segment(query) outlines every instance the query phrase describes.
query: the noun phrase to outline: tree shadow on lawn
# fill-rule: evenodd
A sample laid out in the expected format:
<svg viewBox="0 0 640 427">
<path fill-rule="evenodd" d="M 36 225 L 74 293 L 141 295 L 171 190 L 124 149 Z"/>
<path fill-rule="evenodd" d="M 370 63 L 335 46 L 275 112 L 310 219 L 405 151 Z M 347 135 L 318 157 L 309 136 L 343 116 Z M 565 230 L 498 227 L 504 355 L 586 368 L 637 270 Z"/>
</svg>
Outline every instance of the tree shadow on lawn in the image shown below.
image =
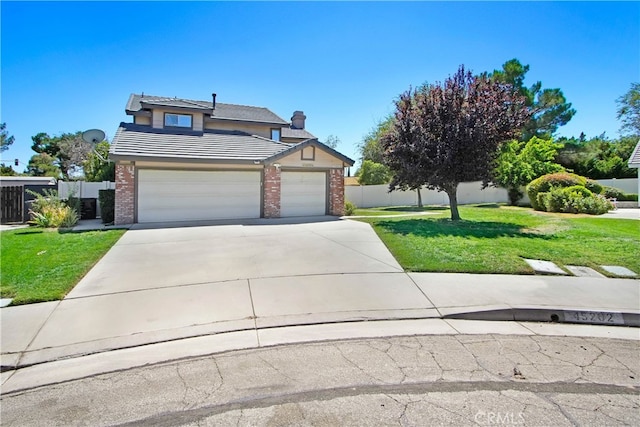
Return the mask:
<svg viewBox="0 0 640 427">
<path fill-rule="evenodd" d="M 411 206 L 406 206 L 404 207 L 391 207 L 376 209 L 380 211 L 397 212 L 416 212 L 437 211 L 442 211 L 449 210 L 449 206 L 427 206 L 423 207 Z"/>
<path fill-rule="evenodd" d="M 447 218 L 440 219 L 411 219 L 396 221 L 379 221 L 375 225 L 395 234 L 406 235 L 413 235 L 421 237 L 438 237 L 445 236 L 487 238 L 510 237 L 533 238 L 548 240 L 554 239 L 555 235 L 548 235 L 527 231 L 527 227 L 512 223 L 485 221 L 471 221 L 465 220 L 453 221 Z"/>
<path fill-rule="evenodd" d="M 489 203 L 485 204 L 481 204 L 473 205 L 472 206 L 477 208 L 481 208 L 498 209 L 502 207 L 500 204 L 494 203 Z"/>
<path fill-rule="evenodd" d="M 24 235 L 43 234 L 45 231 L 45 229 L 39 228 L 26 228 L 22 229 L 18 229 L 22 231 L 17 231 L 12 235 Z"/>
<path fill-rule="evenodd" d="M 94 233 L 99 232 L 110 231 L 105 229 L 89 230 L 74 230 L 71 228 L 28 228 L 24 229 L 21 229 L 22 231 L 15 232 L 14 235 L 28 235 L 43 234 L 47 233 L 64 235 L 65 234 L 75 234 Z"/>
</svg>

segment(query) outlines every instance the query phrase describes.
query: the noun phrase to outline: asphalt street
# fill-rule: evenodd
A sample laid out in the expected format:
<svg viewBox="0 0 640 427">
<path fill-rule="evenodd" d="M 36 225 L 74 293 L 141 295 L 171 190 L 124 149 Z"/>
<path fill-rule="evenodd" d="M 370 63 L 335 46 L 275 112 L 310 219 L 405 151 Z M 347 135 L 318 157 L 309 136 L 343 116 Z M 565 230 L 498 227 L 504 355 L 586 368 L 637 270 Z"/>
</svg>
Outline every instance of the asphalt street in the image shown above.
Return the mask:
<svg viewBox="0 0 640 427">
<path fill-rule="evenodd" d="M 114 372 L 2 396 L 2 426 L 110 425 L 175 426 L 235 425 L 240 426 L 339 426 L 512 425 L 544 426 L 607 425 L 640 425 L 640 364 L 638 341 L 600 338 L 508 335 L 424 335 L 418 336 L 330 341 L 236 351 Z"/>
</svg>

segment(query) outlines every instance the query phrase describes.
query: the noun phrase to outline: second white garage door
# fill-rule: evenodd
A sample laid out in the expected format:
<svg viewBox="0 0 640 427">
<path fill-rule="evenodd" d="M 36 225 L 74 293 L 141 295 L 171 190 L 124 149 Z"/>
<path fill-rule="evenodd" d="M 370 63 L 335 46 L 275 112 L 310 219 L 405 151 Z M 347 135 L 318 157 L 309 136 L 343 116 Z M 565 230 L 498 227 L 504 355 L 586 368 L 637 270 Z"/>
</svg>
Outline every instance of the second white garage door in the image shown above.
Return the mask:
<svg viewBox="0 0 640 427">
<path fill-rule="evenodd" d="M 261 184 L 261 173 L 257 171 L 193 171 L 140 169 L 138 173 L 138 222 L 183 221 L 245 218 L 260 218 Z"/>
<path fill-rule="evenodd" d="M 305 172 L 283 171 L 281 174 L 281 217 L 325 215 L 327 203 L 326 183 L 327 177 L 326 172 Z"/>
</svg>

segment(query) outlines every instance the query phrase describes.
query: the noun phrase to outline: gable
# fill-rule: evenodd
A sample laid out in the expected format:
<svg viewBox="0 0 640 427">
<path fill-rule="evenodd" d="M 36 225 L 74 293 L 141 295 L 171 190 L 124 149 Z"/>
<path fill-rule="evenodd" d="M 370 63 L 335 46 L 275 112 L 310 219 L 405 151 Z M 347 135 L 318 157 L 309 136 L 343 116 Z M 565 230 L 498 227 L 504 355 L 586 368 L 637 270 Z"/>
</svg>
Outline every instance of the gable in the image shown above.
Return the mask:
<svg viewBox="0 0 640 427">
<path fill-rule="evenodd" d="M 276 163 L 286 167 L 303 167 L 326 168 L 340 168 L 353 165 L 354 161 L 329 147 L 315 140 L 309 140 L 295 145 L 290 148 L 267 159 L 265 161 L 272 164 Z"/>
</svg>

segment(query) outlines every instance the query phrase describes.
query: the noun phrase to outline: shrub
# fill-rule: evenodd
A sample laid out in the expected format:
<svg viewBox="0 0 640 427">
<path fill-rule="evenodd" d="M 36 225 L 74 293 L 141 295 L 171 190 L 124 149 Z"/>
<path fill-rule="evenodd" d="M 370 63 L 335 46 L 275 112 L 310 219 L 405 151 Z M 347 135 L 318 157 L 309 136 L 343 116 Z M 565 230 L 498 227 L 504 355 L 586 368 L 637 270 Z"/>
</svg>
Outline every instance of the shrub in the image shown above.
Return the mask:
<svg viewBox="0 0 640 427">
<path fill-rule="evenodd" d="M 346 216 L 350 216 L 354 214 L 357 208 L 355 204 L 349 201 L 345 201 L 345 205 L 344 214 Z"/>
<path fill-rule="evenodd" d="M 543 205 L 538 204 L 538 194 L 548 192 L 555 187 L 569 187 L 577 185 L 584 186 L 586 185 L 587 179 L 578 175 L 565 172 L 559 172 L 542 176 L 532 181 L 526 188 L 527 193 L 531 202 L 532 207 L 536 210 L 545 210 Z"/>
<path fill-rule="evenodd" d="M 115 190 L 111 189 L 106 189 L 104 190 L 99 190 L 99 200 L 101 212 L 101 218 L 103 223 L 108 224 L 114 222 L 115 204 Z"/>
<path fill-rule="evenodd" d="M 604 189 L 602 194 L 609 199 L 615 199 L 618 201 L 638 201 L 638 195 L 631 193 L 625 193 L 621 190 L 613 187 L 606 186 Z"/>
<path fill-rule="evenodd" d="M 602 214 L 613 208 L 612 204 L 603 196 L 598 194 L 593 194 L 588 188 L 578 185 L 564 188 L 558 187 L 553 188 L 548 192 L 538 193 L 536 202 L 545 210 L 549 212 L 578 213 L 597 214 Z"/>
<path fill-rule="evenodd" d="M 607 198 L 614 198 L 621 201 L 621 197 L 623 197 L 625 193 L 621 190 L 613 187 L 606 186 L 602 194 Z"/>
<path fill-rule="evenodd" d="M 584 198 L 578 201 L 577 205 L 576 205 L 579 213 L 583 213 L 595 215 L 600 215 L 608 212 L 608 211 L 613 209 L 613 204 L 600 194 L 588 198 Z"/>
<path fill-rule="evenodd" d="M 584 186 L 594 194 L 602 194 L 604 190 L 604 186 L 597 182 L 597 181 L 590 179 L 586 179 L 586 182 Z"/>
<path fill-rule="evenodd" d="M 66 202 L 67 205 L 73 209 L 76 213 L 79 218 L 81 215 L 81 201 L 78 197 L 69 196 L 68 200 Z"/>
<path fill-rule="evenodd" d="M 29 213 L 31 217 L 30 223 L 39 227 L 50 228 L 57 228 L 62 227 L 69 228 L 77 224 L 79 217 L 77 213 L 73 208 L 69 206 L 58 197 L 57 191 L 53 190 L 45 190 L 43 194 L 36 193 L 30 190 L 26 190 L 31 194 L 37 196 L 31 206 Z"/>
<path fill-rule="evenodd" d="M 542 211 L 548 211 L 550 204 L 551 193 L 549 192 L 542 192 L 537 194 L 536 195 L 536 201 L 531 200 L 531 204 L 532 206 L 536 206 L 538 207 L 533 209 L 537 210 Z"/>
</svg>

